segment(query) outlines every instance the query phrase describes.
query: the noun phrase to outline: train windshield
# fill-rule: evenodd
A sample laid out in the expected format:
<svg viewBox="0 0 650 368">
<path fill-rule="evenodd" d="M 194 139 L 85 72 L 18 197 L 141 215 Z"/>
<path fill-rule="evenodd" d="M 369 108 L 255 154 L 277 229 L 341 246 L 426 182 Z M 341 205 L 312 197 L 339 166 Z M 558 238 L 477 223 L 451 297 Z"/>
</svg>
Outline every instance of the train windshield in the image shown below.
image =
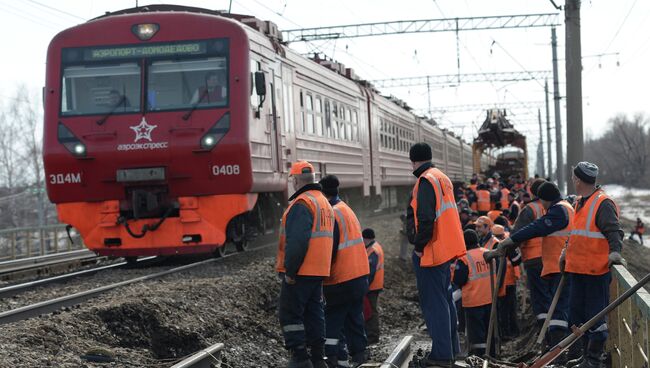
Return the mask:
<svg viewBox="0 0 650 368">
<path fill-rule="evenodd" d="M 181 60 L 183 59 L 153 61 L 148 68 L 147 89 L 147 109 L 152 111 L 186 109 L 207 107 L 223 107 L 228 105 L 227 61 L 225 57 L 206 58 Z"/>
<path fill-rule="evenodd" d="M 62 116 L 93 115 L 109 113 L 130 113 L 140 111 L 140 81 L 141 69 L 139 64 L 133 62 L 108 65 L 96 65 L 70 66 L 63 69 L 61 112 Z"/>
</svg>

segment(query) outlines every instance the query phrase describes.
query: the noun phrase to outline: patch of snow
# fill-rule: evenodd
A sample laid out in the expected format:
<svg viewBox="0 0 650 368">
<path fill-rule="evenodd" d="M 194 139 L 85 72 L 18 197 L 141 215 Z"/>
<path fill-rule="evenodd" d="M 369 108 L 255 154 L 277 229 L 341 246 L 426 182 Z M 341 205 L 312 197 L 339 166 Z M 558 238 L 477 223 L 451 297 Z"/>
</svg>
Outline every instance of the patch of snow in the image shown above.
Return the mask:
<svg viewBox="0 0 650 368">
<path fill-rule="evenodd" d="M 619 207 L 622 217 L 635 222 L 637 217 L 641 218 L 646 225 L 646 228 L 650 222 L 650 208 L 648 205 L 648 197 L 650 197 L 650 189 L 640 188 L 629 188 L 619 185 L 604 185 L 603 188 L 605 192 L 613 198 Z"/>
</svg>

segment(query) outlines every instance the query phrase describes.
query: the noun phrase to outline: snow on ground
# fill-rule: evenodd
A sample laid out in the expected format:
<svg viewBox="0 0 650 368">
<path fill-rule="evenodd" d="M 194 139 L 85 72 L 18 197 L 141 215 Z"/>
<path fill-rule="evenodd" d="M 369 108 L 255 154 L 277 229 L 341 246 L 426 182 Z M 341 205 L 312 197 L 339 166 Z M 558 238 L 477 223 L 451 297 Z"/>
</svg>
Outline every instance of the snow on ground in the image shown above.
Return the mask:
<svg viewBox="0 0 650 368">
<path fill-rule="evenodd" d="M 620 208 L 621 216 L 631 221 L 636 221 L 636 217 L 640 217 L 645 224 L 650 224 L 650 206 L 647 205 L 650 201 L 650 189 L 646 188 L 629 188 L 619 185 L 604 185 L 603 187 L 606 193 L 614 199 Z"/>
</svg>

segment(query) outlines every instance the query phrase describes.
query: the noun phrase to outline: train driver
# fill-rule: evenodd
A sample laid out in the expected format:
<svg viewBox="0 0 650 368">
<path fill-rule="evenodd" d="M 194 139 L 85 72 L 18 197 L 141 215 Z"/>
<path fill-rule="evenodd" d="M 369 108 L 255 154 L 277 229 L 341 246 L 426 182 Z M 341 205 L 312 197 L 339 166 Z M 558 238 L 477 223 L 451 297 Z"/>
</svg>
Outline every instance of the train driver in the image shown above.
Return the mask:
<svg viewBox="0 0 650 368">
<path fill-rule="evenodd" d="M 214 71 L 210 71 L 205 76 L 205 81 L 203 85 L 198 87 L 193 96 L 190 103 L 193 104 L 199 103 L 204 104 L 212 104 L 221 102 L 225 100 L 227 92 L 224 84 L 221 80 L 220 75 Z"/>
</svg>

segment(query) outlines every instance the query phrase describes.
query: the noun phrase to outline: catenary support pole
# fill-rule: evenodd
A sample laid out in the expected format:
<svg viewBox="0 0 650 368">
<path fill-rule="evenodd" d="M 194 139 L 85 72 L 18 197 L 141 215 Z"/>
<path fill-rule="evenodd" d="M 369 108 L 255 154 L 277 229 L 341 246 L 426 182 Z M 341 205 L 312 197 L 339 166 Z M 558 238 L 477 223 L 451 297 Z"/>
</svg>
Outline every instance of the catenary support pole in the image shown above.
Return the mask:
<svg viewBox="0 0 650 368">
<path fill-rule="evenodd" d="M 565 49 L 566 71 L 567 131 L 567 164 L 565 168 L 565 174 L 570 175 L 570 167 L 578 162 L 583 160 L 583 143 L 582 98 L 581 71 L 582 73 L 581 56 L 580 21 L 580 0 L 567 0 L 565 5 L 566 39 Z M 567 182 L 567 193 L 573 193 L 575 188 L 569 179 Z"/>
<path fill-rule="evenodd" d="M 552 153 L 551 133 L 550 116 L 549 95 L 548 80 L 545 80 L 545 100 L 546 114 L 547 136 L 547 140 L 548 168 L 547 172 L 549 177 L 553 177 L 552 164 Z M 541 129 L 540 130 L 540 134 L 542 134 Z"/>
<path fill-rule="evenodd" d="M 552 50 L 553 72 L 554 104 L 556 139 L 556 179 L 561 190 L 565 187 L 566 183 L 564 177 L 563 142 L 563 131 L 562 127 L 560 105 L 559 82 L 558 60 L 557 55 L 557 43 L 556 28 L 552 26 Z"/>
</svg>

